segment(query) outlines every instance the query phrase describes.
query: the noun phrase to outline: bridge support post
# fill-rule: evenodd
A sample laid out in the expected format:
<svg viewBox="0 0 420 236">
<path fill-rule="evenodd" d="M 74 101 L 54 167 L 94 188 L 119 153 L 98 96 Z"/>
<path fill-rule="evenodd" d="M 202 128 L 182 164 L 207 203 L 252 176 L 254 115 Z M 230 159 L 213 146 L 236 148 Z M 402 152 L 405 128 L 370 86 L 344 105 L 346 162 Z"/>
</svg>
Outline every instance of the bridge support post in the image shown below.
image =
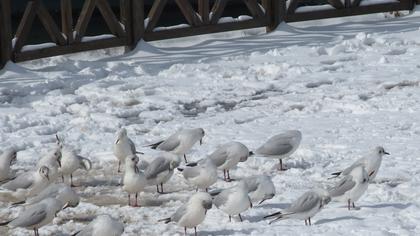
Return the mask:
<svg viewBox="0 0 420 236">
<path fill-rule="evenodd" d="M 129 50 L 133 50 L 137 45 L 139 41 L 143 39 L 145 30 L 144 19 L 145 13 L 144 4 L 144 0 L 127 0 L 125 1 L 129 1 L 129 9 L 127 9 L 127 15 L 130 15 L 127 17 L 127 21 L 126 25 L 128 34 L 127 37 L 129 38 L 128 47 Z"/>
<path fill-rule="evenodd" d="M 12 49 L 12 40 L 11 19 L 11 9 L 10 0 L 1 0 L 0 3 L 0 69 L 2 69 L 7 62 L 11 59 Z"/>
<path fill-rule="evenodd" d="M 267 15 L 268 15 L 269 23 L 267 27 L 266 28 L 267 32 L 269 32 L 273 31 L 277 28 L 280 23 L 284 21 L 286 14 L 286 0 L 264 0 L 263 3 L 265 7 Z"/>
</svg>

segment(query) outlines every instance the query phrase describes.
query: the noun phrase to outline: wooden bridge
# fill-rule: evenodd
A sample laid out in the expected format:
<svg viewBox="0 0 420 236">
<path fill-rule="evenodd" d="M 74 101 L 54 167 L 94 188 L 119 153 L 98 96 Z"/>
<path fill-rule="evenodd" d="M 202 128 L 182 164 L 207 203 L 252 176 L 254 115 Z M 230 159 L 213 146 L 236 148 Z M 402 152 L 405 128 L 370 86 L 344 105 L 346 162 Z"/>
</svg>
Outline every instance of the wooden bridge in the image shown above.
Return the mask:
<svg viewBox="0 0 420 236">
<path fill-rule="evenodd" d="M 249 17 L 243 17 L 232 21 L 223 20 L 222 16 L 228 6 L 229 0 L 172 0 L 178 7 L 185 19 L 187 24 L 170 27 L 158 27 L 158 23 L 165 11 L 165 7 L 171 0 L 155 0 L 150 10 L 146 11 L 143 0 L 120 0 L 120 8 L 118 13 L 113 11 L 108 0 L 85 0 L 81 11 L 76 16 L 72 4 L 72 0 L 60 0 L 60 20 L 54 19 L 45 3 L 46 0 L 28 0 L 24 13 L 18 25 L 16 32 L 12 32 L 11 0 L 0 0 L 0 69 L 10 60 L 18 62 L 84 51 L 122 46 L 133 49 L 140 40 L 150 41 L 182 37 L 203 34 L 261 27 L 266 27 L 268 32 L 273 30 L 283 21 L 289 22 L 374 13 L 414 9 L 417 0 L 389 0 L 382 3 L 368 2 L 372 0 L 328 0 L 328 5 L 317 6 L 313 11 L 310 7 L 300 7 L 301 0 L 258 0 L 241 0 L 249 11 Z M 86 31 L 94 10 L 98 9 L 112 35 L 93 37 L 86 37 Z M 40 20 L 52 43 L 29 47 L 27 43 L 35 18 Z"/>
</svg>

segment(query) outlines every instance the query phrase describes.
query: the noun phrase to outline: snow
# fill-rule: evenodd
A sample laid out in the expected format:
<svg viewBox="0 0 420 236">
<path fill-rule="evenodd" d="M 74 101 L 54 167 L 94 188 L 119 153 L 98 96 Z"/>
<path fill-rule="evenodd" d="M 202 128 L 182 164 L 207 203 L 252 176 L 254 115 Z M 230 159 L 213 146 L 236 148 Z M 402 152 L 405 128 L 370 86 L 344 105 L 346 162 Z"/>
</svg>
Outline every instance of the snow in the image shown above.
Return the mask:
<svg viewBox="0 0 420 236">
<path fill-rule="evenodd" d="M 135 51 L 122 55 L 123 48 L 111 49 L 50 58 L 17 64 L 9 63 L 0 73 L 0 149 L 14 145 L 22 150 L 18 155 L 17 169 L 30 169 L 39 158 L 54 145 L 56 132 L 67 144 L 80 149 L 80 154 L 93 160 L 93 169 L 87 174 L 80 172 L 75 174 L 76 190 L 80 193 L 83 201 L 77 208 L 63 210 L 52 223 L 40 229 L 40 235 L 68 235 L 78 230 L 97 214 L 107 213 L 123 221 L 126 227 L 125 235 L 183 235 L 183 229 L 173 224 L 166 225 L 156 221 L 171 215 L 194 191 L 185 184 L 178 172 L 165 187 L 169 194 L 157 195 L 153 186 L 140 196 L 142 208 L 127 207 L 127 196 L 118 185 L 121 177 L 116 174 L 116 160 L 111 151 L 117 129 L 124 127 L 146 159 L 151 159 L 157 153 L 142 146 L 167 136 L 182 127 L 203 127 L 206 132 L 203 145 L 193 147 L 188 159 L 197 160 L 212 152 L 217 146 L 232 140 L 240 141 L 253 150 L 273 135 L 287 129 L 300 129 L 303 134 L 301 146 L 293 156 L 285 162 L 289 170 L 280 173 L 276 170 L 278 162 L 254 156 L 231 172 L 233 179 L 262 173 L 272 175 L 278 194 L 272 199 L 243 213 L 244 223 L 235 218 L 231 224 L 223 212 L 215 208 L 209 211 L 203 224 L 197 227 L 201 235 L 419 235 L 420 209 L 420 158 L 418 151 L 420 136 L 419 120 L 420 102 L 419 73 L 420 15 L 416 10 L 413 14 L 397 18 L 385 18 L 383 14 L 322 20 L 280 25 L 277 31 L 269 34 L 259 34 L 260 29 L 194 37 L 150 43 L 141 42 Z M 311 220 L 315 224 L 308 228 L 302 221 L 286 220 L 270 225 L 261 219 L 264 215 L 282 209 L 304 192 L 312 188 L 330 186 L 335 182 L 327 179 L 330 173 L 347 166 L 377 144 L 384 146 L 391 156 L 385 157 L 375 181 L 357 203 L 360 209 L 348 211 L 342 203 L 331 203 Z M 7 209 L 7 203 L 0 203 L 0 216 L 2 221 L 17 215 L 17 209 Z M 28 230 L 0 228 L 0 235 L 27 235 Z M 219 188 L 235 185 L 219 180 L 215 187 Z"/>
</svg>

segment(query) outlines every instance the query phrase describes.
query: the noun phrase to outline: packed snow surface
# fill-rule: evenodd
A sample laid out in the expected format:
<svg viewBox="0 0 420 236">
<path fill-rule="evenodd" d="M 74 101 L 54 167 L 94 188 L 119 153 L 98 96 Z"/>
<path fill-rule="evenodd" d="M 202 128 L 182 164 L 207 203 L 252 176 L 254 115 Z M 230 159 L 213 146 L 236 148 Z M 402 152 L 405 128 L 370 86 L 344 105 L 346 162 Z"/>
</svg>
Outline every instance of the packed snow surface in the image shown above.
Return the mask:
<svg viewBox="0 0 420 236">
<path fill-rule="evenodd" d="M 31 169 L 40 158 L 54 146 L 56 132 L 64 139 L 65 144 L 78 149 L 80 154 L 93 160 L 93 168 L 89 173 L 75 172 L 76 191 L 82 196 L 82 203 L 76 208 L 69 208 L 59 213 L 54 222 L 40 229 L 40 235 L 70 235 L 79 230 L 98 214 L 107 213 L 125 223 L 125 235 L 183 235 L 183 229 L 172 223 L 166 225 L 157 221 L 173 214 L 195 190 L 187 185 L 178 171 L 164 187 L 168 194 L 157 195 L 153 185 L 140 198 L 141 208 L 127 207 L 127 194 L 118 186 L 122 176 L 116 173 L 117 160 L 111 152 L 118 128 L 126 127 L 138 150 L 145 152 L 144 158 L 151 160 L 158 153 L 143 146 L 164 138 L 181 128 L 202 127 L 206 132 L 203 145 L 195 145 L 188 155 L 190 160 L 197 160 L 204 157 L 221 145 L 232 140 L 240 141 L 253 151 L 271 136 L 289 129 L 299 129 L 303 135 L 301 145 L 291 158 L 284 160 L 288 171 L 278 172 L 278 161 L 254 156 L 231 172 L 231 177 L 238 179 L 252 175 L 267 174 L 272 176 L 277 192 L 274 198 L 245 212 L 242 224 L 236 216 L 230 224 L 227 215 L 214 207 L 207 214 L 205 221 L 198 228 L 200 235 L 420 235 L 420 209 L 420 59 L 420 13 L 415 13 L 397 18 L 386 18 L 383 14 L 346 18 L 332 19 L 280 25 L 277 31 L 261 35 L 261 29 L 202 36 L 150 43 L 141 42 L 135 51 L 122 55 L 119 48 L 57 57 L 18 64 L 9 63 L 0 73 L 0 150 L 13 145 L 20 149 L 17 164 L 13 167 L 22 170 Z M 344 203 L 332 202 L 312 219 L 313 225 L 309 227 L 299 220 L 283 220 L 270 225 L 262 217 L 286 207 L 303 193 L 316 187 L 327 187 L 335 184 L 335 180 L 328 180 L 330 173 L 343 169 L 377 145 L 383 146 L 391 155 L 385 156 L 377 177 L 357 203 L 360 209 L 348 211 Z M 0 217 L 3 222 L 18 214 L 18 208 L 8 209 L 8 203 L 0 203 Z M 0 227 L 0 235 L 28 235 L 29 230 Z M 236 181 L 228 183 L 222 181 L 219 172 L 219 180 L 213 188 L 223 188 L 235 185 Z"/>
</svg>

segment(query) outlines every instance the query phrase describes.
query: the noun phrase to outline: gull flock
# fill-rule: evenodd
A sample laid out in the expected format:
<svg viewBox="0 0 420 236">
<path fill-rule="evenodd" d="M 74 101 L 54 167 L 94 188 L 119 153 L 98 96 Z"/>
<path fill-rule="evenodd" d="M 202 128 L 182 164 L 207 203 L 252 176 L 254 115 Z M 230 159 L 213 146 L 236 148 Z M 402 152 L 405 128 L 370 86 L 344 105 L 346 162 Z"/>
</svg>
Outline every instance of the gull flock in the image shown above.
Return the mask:
<svg viewBox="0 0 420 236">
<path fill-rule="evenodd" d="M 302 134 L 297 130 L 288 130 L 270 138 L 253 152 L 240 142 L 232 141 L 221 146 L 205 158 L 193 163 L 188 162 L 186 154 L 197 142 L 201 143 L 206 132 L 201 128 L 183 129 L 163 140 L 146 147 L 163 151 L 151 160 L 140 160 L 141 152 L 137 151 L 134 143 L 128 136 L 126 128 L 122 128 L 118 133 L 112 150 L 118 162 L 117 170 L 119 174 L 123 170 L 121 186 L 117 187 L 121 191 L 127 192 L 127 205 L 140 208 L 139 199 L 146 188 L 155 186 L 158 193 L 164 193 L 164 184 L 171 178 L 175 171 L 180 171 L 188 184 L 196 189 L 196 193 L 191 196 L 189 200 L 170 216 L 163 216 L 155 221 L 168 224 L 172 222 L 184 228 L 186 235 L 188 228 L 192 228 L 197 236 L 197 226 L 205 220 L 207 211 L 214 206 L 225 213 L 230 219 L 237 216 L 242 221 L 242 214 L 252 208 L 254 204 L 260 204 L 274 197 L 276 193 L 275 187 L 269 175 L 249 176 L 238 181 L 235 186 L 225 189 L 208 189 L 218 181 L 218 171 L 223 171 L 223 180 L 229 182 L 234 181 L 229 172 L 241 162 L 247 161 L 250 156 L 263 157 L 279 160 L 279 171 L 284 171 L 283 159 L 291 157 L 300 145 Z M 34 169 L 18 174 L 10 167 L 17 161 L 17 150 L 13 147 L 0 152 L 0 195 L 10 196 L 17 201 L 9 203 L 11 208 L 20 209 L 18 216 L 0 223 L 0 226 L 12 228 L 20 227 L 33 231 L 35 236 L 39 236 L 39 229 L 43 226 L 51 223 L 58 213 L 69 207 L 78 207 L 80 200 L 79 194 L 73 189 L 73 173 L 79 169 L 89 171 L 92 167 L 92 161 L 79 155 L 56 135 L 57 142 L 55 147 L 39 161 Z M 261 217 L 261 221 L 267 219 L 269 224 L 279 220 L 290 219 L 304 220 L 306 225 L 311 225 L 311 219 L 327 205 L 331 200 L 343 202 L 349 210 L 356 208 L 355 204 L 363 195 L 379 171 L 383 155 L 389 155 L 383 147 L 376 147 L 344 170 L 333 173 L 331 178 L 341 178 L 328 189 L 310 189 L 297 199 L 288 207 Z M 80 236 L 94 235 L 101 236 L 116 236 L 124 233 L 124 224 L 108 215 L 98 215 L 91 223 L 73 234 Z"/>
</svg>

